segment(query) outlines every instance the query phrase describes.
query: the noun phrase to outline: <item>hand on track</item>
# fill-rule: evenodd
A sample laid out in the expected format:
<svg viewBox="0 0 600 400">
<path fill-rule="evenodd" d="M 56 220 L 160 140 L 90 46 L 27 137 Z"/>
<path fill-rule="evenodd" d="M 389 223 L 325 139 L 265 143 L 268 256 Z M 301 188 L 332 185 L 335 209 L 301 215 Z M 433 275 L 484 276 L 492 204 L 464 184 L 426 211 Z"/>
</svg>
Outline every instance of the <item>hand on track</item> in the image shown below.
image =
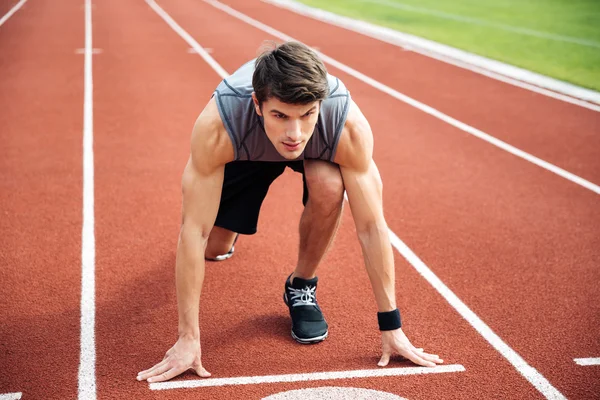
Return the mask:
<svg viewBox="0 0 600 400">
<path fill-rule="evenodd" d="M 421 366 L 433 367 L 444 362 L 438 355 L 429 354 L 424 352 L 423 349 L 418 349 L 413 346 L 400 328 L 392 331 L 382 331 L 382 342 L 383 354 L 378 364 L 379 366 L 383 367 L 388 365 L 390 358 L 393 354 L 398 354 L 407 359 Z"/>
<path fill-rule="evenodd" d="M 166 381 L 190 369 L 194 370 L 199 376 L 204 378 L 212 376 L 202 365 L 201 360 L 201 351 L 199 339 L 188 339 L 180 338 L 174 346 L 166 352 L 166 354 L 162 361 L 149 369 L 138 373 L 137 380 L 147 380 L 149 383 Z"/>
</svg>

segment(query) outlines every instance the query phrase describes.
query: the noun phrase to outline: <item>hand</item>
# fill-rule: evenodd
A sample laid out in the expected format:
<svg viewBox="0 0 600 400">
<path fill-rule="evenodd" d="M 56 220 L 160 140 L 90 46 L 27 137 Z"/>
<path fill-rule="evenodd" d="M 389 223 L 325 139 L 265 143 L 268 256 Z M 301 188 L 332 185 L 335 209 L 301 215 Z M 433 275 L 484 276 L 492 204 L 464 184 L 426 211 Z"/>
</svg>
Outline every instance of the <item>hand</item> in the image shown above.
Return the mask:
<svg viewBox="0 0 600 400">
<path fill-rule="evenodd" d="M 192 368 L 200 377 L 206 378 L 212 375 L 202 366 L 201 359 L 201 351 L 199 339 L 191 339 L 181 337 L 172 348 L 167 351 L 165 356 L 162 361 L 151 368 L 147 370 L 139 372 L 137 378 L 138 381 L 146 380 L 151 383 L 154 382 L 160 382 L 168 380 Z"/>
<path fill-rule="evenodd" d="M 382 331 L 382 340 L 383 354 L 378 364 L 379 366 L 383 367 L 388 365 L 391 355 L 396 353 L 418 365 L 430 367 L 434 367 L 438 364 L 443 363 L 443 360 L 438 357 L 438 355 L 434 355 L 423 352 L 423 349 L 418 349 L 413 346 L 403 332 L 401 328 L 390 331 Z"/>
</svg>

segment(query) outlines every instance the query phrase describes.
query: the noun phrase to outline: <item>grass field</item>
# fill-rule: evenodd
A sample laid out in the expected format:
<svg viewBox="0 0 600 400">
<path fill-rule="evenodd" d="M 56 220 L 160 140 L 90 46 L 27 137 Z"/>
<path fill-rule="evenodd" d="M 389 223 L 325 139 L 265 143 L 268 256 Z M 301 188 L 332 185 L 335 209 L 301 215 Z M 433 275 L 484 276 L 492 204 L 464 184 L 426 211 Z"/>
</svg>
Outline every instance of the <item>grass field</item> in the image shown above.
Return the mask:
<svg viewBox="0 0 600 400">
<path fill-rule="evenodd" d="M 585 87 L 600 90 L 600 0 L 500 0 L 492 2 L 476 0 L 301 0 L 302 3 L 354 18 L 360 19 L 432 40 Z"/>
</svg>

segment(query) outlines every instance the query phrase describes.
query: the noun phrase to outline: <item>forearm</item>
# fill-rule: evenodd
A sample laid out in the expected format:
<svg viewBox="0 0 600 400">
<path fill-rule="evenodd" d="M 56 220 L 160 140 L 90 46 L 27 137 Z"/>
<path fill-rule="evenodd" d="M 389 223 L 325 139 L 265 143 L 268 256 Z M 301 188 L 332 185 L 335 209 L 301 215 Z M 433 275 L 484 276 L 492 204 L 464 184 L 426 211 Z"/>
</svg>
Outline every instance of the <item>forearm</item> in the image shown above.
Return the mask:
<svg viewBox="0 0 600 400">
<path fill-rule="evenodd" d="M 396 309 L 395 286 L 395 275 L 393 254 L 386 223 L 383 221 L 376 223 L 370 224 L 368 228 L 358 234 L 362 249 L 366 268 L 373 290 L 378 307 L 378 312 L 384 312 Z"/>
<path fill-rule="evenodd" d="M 182 229 L 178 244 L 176 266 L 176 282 L 179 322 L 179 336 L 187 336 L 195 338 L 199 338 L 199 305 L 205 270 L 204 252 L 206 240 L 201 237 L 190 232 L 186 232 Z"/>
</svg>

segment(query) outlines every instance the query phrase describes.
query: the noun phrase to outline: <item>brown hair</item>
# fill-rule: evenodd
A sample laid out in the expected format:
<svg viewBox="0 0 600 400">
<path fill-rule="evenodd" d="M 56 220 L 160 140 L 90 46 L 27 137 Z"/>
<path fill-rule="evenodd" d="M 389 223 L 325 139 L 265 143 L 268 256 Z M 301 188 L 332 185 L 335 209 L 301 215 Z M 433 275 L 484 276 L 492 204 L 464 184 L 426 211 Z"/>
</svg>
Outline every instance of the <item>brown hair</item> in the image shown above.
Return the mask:
<svg viewBox="0 0 600 400">
<path fill-rule="evenodd" d="M 259 105 L 273 96 L 286 104 L 307 104 L 325 99 L 329 93 L 326 68 L 316 53 L 304 44 L 297 42 L 287 42 L 279 45 L 271 43 L 265 48 L 256 60 L 252 83 Z"/>
</svg>

